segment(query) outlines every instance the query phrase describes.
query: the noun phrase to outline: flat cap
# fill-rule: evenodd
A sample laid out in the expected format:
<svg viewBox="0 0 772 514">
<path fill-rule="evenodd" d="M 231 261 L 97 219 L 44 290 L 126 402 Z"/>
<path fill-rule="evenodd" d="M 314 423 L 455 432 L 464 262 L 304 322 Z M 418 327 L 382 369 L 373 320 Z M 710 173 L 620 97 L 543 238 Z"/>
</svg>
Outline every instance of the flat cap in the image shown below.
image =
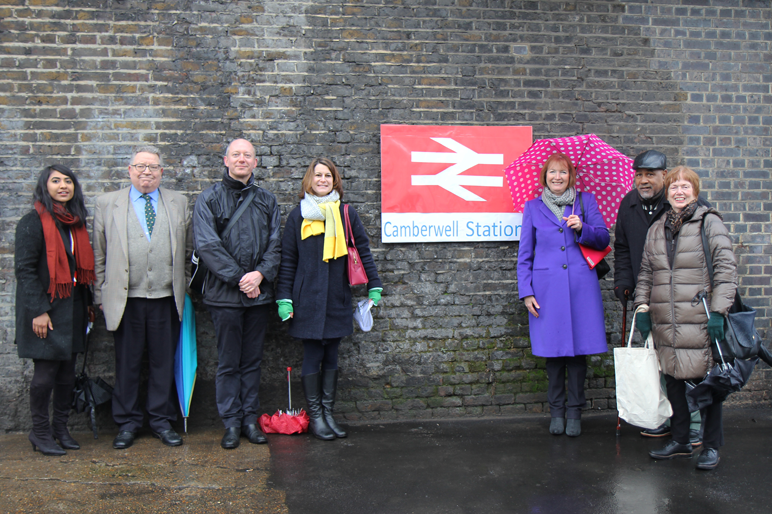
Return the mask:
<svg viewBox="0 0 772 514">
<path fill-rule="evenodd" d="M 633 165 L 633 169 L 650 169 L 655 170 L 659 169 L 666 170 L 667 166 L 666 156 L 660 152 L 653 150 L 649 150 L 638 155 L 635 159 Z"/>
</svg>

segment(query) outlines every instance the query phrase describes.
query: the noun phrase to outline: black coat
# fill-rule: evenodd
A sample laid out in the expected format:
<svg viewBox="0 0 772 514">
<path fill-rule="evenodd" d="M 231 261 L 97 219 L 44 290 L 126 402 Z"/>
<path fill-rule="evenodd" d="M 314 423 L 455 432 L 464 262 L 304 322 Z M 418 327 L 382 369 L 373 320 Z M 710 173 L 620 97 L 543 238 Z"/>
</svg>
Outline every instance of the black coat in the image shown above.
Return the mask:
<svg viewBox="0 0 772 514">
<path fill-rule="evenodd" d="M 280 213 L 275 195 L 257 186 L 252 177 L 246 186 L 230 177 L 226 171 L 222 180 L 198 195 L 193 214 L 193 234 L 196 253 L 209 269 L 204 282 L 204 304 L 225 307 L 247 307 L 274 303 L 273 285 L 280 261 Z M 238 284 L 245 273 L 259 270 L 264 277 L 260 285 L 261 294 L 253 300 L 240 291 Z M 231 216 L 237 209 L 251 187 L 257 190 L 251 205 L 238 220 L 228 234 L 222 234 Z"/>
<path fill-rule="evenodd" d="M 341 257 L 323 262 L 324 234 L 311 236 L 301 241 L 301 227 L 303 220 L 299 205 L 289 213 L 282 240 L 282 252 L 277 287 L 277 299 L 290 299 L 293 303 L 294 317 L 290 320 L 289 335 L 301 339 L 328 339 L 345 337 L 353 332 L 352 296 L 347 274 L 348 256 Z M 349 216 L 356 246 L 368 277 L 367 289 L 382 287 L 370 249 L 368 236 L 356 211 L 349 206 Z M 341 218 L 345 224 L 343 202 L 340 206 Z"/>
<path fill-rule="evenodd" d="M 620 204 L 615 230 L 614 255 L 614 285 L 620 289 L 626 289 L 630 291 L 631 297 L 637 283 L 641 265 L 645 241 L 649 228 L 671 208 L 665 193 L 660 203 L 650 216 L 643 208 L 641 200 L 635 188 L 625 196 Z M 701 198 L 698 198 L 698 204 L 711 208 L 709 203 Z"/>
<path fill-rule="evenodd" d="M 87 314 L 86 306 L 91 304 L 90 293 L 86 286 L 76 286 L 68 298 L 55 297 L 53 301 L 47 292 L 50 280 L 46 255 L 46 247 L 41 219 L 34 209 L 19 220 L 16 230 L 15 255 L 16 298 L 16 330 L 15 339 L 19 358 L 51 360 L 68 360 L 72 358 L 72 354 L 84 351 L 86 318 Z M 32 320 L 47 311 L 53 326 L 44 339 L 37 337 L 32 330 Z M 74 273 L 76 263 L 71 251 L 71 243 L 67 230 L 60 230 L 70 265 L 71 273 Z"/>
</svg>

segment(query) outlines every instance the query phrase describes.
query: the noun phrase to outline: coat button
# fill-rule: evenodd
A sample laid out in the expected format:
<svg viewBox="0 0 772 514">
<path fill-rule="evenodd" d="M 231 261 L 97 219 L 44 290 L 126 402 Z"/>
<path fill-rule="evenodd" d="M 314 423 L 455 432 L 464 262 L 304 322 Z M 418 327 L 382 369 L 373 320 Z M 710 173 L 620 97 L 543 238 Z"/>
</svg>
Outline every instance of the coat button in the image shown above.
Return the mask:
<svg viewBox="0 0 772 514">
<path fill-rule="evenodd" d="M 567 269 L 567 265 L 565 264 L 561 267 L 563 267 L 563 269 Z"/>
<path fill-rule="evenodd" d="M 565 251 L 565 246 L 561 246 L 561 251 Z"/>
<path fill-rule="evenodd" d="M 559 228 L 559 232 L 562 233 L 563 233 L 563 228 Z"/>
</svg>

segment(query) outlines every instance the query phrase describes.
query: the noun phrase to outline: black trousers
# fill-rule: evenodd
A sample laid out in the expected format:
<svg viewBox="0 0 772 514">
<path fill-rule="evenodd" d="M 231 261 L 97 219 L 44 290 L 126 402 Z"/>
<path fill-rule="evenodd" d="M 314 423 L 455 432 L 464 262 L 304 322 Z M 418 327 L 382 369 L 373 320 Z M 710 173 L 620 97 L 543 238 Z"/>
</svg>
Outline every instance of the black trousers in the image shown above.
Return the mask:
<svg viewBox="0 0 772 514">
<path fill-rule="evenodd" d="M 565 417 L 569 419 L 581 419 L 581 413 L 586 404 L 584 385 L 587 367 L 586 356 L 546 358 L 546 369 L 548 377 L 548 400 L 550 408 L 551 417 Z M 566 405 L 566 373 L 567 377 L 568 401 Z"/>
<path fill-rule="evenodd" d="M 673 410 L 673 415 L 671 419 L 671 434 L 674 441 L 686 445 L 689 441 L 690 414 L 686 397 L 686 385 L 684 380 L 677 379 L 668 375 L 664 375 L 666 383 L 667 395 Z M 704 428 L 703 441 L 704 447 L 717 449 L 724 445 L 722 414 L 722 402 L 716 402 L 700 411 Z"/>
<path fill-rule="evenodd" d="M 177 410 L 174 401 L 174 358 L 179 337 L 180 321 L 173 296 L 159 299 L 128 298 L 120 325 L 114 333 L 116 360 L 116 381 L 112 401 L 113 418 L 120 430 L 137 431 L 143 426 L 143 413 L 140 407 L 139 397 L 140 381 L 143 353 L 147 349 L 149 364 L 148 390 L 146 407 L 151 429 L 157 433 L 171 428 L 170 422 L 177 419 Z"/>
<path fill-rule="evenodd" d="M 259 305 L 250 307 L 224 307 L 206 306 L 211 314 L 217 338 L 218 358 L 218 368 L 216 378 L 216 400 L 219 414 L 226 428 L 239 427 L 257 423 L 259 404 L 258 394 L 260 381 L 264 339 L 268 324 L 271 305 Z"/>
</svg>

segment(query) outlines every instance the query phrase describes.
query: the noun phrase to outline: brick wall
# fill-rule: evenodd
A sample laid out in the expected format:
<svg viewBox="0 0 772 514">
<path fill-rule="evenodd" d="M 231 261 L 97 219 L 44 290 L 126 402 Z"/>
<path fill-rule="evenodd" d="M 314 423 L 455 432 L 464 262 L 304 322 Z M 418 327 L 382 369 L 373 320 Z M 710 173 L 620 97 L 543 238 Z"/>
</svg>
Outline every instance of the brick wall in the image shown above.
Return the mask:
<svg viewBox="0 0 772 514">
<path fill-rule="evenodd" d="M 369 230 L 386 293 L 371 334 L 355 333 L 341 348 L 341 412 L 351 419 L 497 415 L 544 410 L 547 395 L 543 361 L 530 355 L 526 312 L 518 300 L 515 270 L 516 243 L 383 245 L 380 241 L 379 124 L 386 123 L 503 125 L 531 125 L 536 139 L 592 132 L 630 156 L 653 147 L 667 153 L 670 164 L 689 164 L 703 176 L 705 195 L 723 212 L 733 234 L 740 266 L 742 293 L 757 309 L 766 339 L 771 333 L 770 155 L 772 10 L 766 0 L 534 1 L 497 0 L 347 1 L 278 1 L 0 0 L 0 313 L 0 430 L 19 430 L 30 426 L 26 396 L 32 365 L 15 356 L 13 252 L 15 223 L 30 207 L 34 179 L 45 165 L 59 161 L 72 167 L 82 179 L 91 209 L 96 194 L 126 186 L 128 159 L 135 144 L 151 143 L 161 147 L 166 163 L 164 185 L 188 194 L 190 199 L 221 176 L 224 145 L 234 137 L 247 136 L 258 149 L 260 182 L 279 197 L 285 216 L 294 205 L 304 167 L 316 155 L 330 155 L 342 169 L 347 199 L 358 209 Z M 276 319 L 269 330 L 261 395 L 266 412 L 286 405 L 285 366 L 299 368 L 303 352 Z M 193 423 L 217 423 L 213 394 L 216 353 L 209 314 L 198 304 L 199 371 Z M 591 408 L 614 408 L 611 356 L 592 356 L 587 393 Z M 100 323 L 92 340 L 91 374 L 113 378 L 113 342 Z M 772 371 L 761 365 L 751 385 L 733 401 L 767 404 Z M 621 313 L 606 279 L 603 286 L 609 343 L 620 342 Z M 109 413 L 102 411 L 99 423 L 111 429 Z M 295 402 L 301 403 L 298 382 L 294 379 Z"/>
</svg>

